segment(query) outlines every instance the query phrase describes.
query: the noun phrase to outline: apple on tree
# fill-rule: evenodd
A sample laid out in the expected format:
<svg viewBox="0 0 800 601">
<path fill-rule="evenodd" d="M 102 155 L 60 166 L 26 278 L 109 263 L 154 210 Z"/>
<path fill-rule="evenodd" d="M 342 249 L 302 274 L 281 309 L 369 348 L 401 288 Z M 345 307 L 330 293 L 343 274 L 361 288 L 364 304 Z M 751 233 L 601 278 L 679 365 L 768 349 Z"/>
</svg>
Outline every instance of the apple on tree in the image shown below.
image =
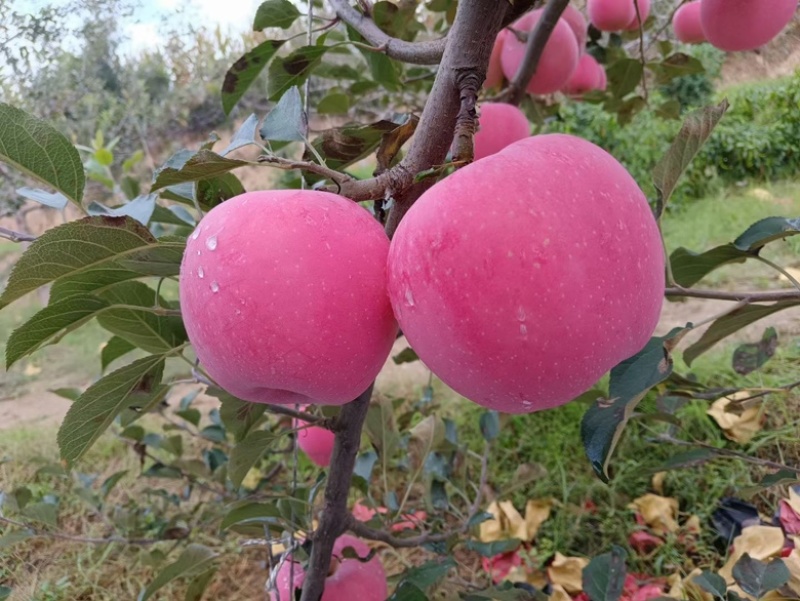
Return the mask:
<svg viewBox="0 0 800 601">
<path fill-rule="evenodd" d="M 634 22 L 638 28 L 638 23 L 636 17 L 636 8 L 634 4 L 634 0 L 587 0 L 587 10 L 590 22 L 600 31 L 605 31 L 614 32 L 628 29 Z"/>
<path fill-rule="evenodd" d="M 684 43 L 691 44 L 696 44 L 706 42 L 706 37 L 701 22 L 701 0 L 695 0 L 682 5 L 677 9 L 673 16 L 672 24 L 674 32 L 678 40 Z"/>
<path fill-rule="evenodd" d="M 578 67 L 562 90 L 566 95 L 578 97 L 589 91 L 603 89 L 605 71 L 595 58 L 589 54 L 584 53 L 579 60 Z"/>
<path fill-rule="evenodd" d="M 798 0 L 700 0 L 700 16 L 702 28 L 706 38 L 713 46 L 725 51 L 739 51 L 756 49 L 773 39 L 787 26 L 796 12 Z"/>
<path fill-rule="evenodd" d="M 309 424 L 309 423 L 296 418 L 292 420 L 292 425 L 296 430 L 296 439 L 298 446 L 309 458 L 312 462 L 321 467 L 325 467 L 329 466 L 333 450 L 335 440 L 335 436 L 333 432 L 326 428 Z"/>
<path fill-rule="evenodd" d="M 479 108 L 478 129 L 474 137 L 474 161 L 498 152 L 510 144 L 529 136 L 531 132 L 529 122 L 524 114 L 518 107 L 505 103 L 484 103 Z"/>
</svg>

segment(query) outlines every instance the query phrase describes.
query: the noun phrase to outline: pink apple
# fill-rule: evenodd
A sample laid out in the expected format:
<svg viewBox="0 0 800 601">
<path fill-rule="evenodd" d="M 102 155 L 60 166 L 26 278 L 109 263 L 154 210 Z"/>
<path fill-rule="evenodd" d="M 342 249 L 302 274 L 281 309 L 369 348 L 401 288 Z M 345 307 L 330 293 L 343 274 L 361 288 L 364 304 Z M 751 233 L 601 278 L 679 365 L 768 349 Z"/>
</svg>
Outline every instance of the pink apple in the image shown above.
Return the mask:
<svg viewBox="0 0 800 601">
<path fill-rule="evenodd" d="M 587 37 L 587 32 L 588 26 L 586 20 L 580 11 L 570 4 L 568 4 L 561 17 L 570 27 L 574 34 L 579 47 L 579 52 L 583 53 L 585 49 Z"/>
<path fill-rule="evenodd" d="M 601 83 L 601 74 L 602 68 L 593 56 L 589 54 L 583 54 L 579 61 L 578 67 L 575 72 L 562 90 L 565 94 L 573 96 L 579 96 L 591 90 L 600 89 Z"/>
<path fill-rule="evenodd" d="M 350 547 L 362 558 L 366 558 L 370 551 L 369 547 L 362 541 L 350 535 L 343 535 L 335 541 L 331 569 L 325 583 L 325 589 L 320 601 L 384 601 L 388 595 L 387 579 L 383 566 L 377 556 L 363 563 L 357 559 L 348 559 L 343 556 L 344 549 Z M 292 570 L 290 561 L 286 561 L 280 569 L 276 579 L 276 587 L 280 596 L 271 591 L 270 596 L 271 601 L 295 601 L 294 589 L 301 589 L 305 578 L 303 567 L 296 561 Z M 293 570 L 293 586 L 289 579 Z"/>
<path fill-rule="evenodd" d="M 474 138 L 474 160 L 478 160 L 500 151 L 510 144 L 526 137 L 531 133 L 530 124 L 522 111 L 513 105 L 502 103 L 484 103 L 478 107 L 479 115 L 479 128 Z"/>
<path fill-rule="evenodd" d="M 682 5 L 678 8 L 673 17 L 672 24 L 677 39 L 684 43 L 693 44 L 705 42 L 706 38 L 701 23 L 701 0 L 695 0 Z"/>
<path fill-rule="evenodd" d="M 317 191 L 281 190 L 244 193 L 219 205 L 206 214 L 188 240 L 180 271 L 180 306 L 188 335 L 203 368 L 226 391 L 245 400 L 273 404 L 345 404 L 363 393 L 379 372 L 392 349 L 397 330 L 386 290 L 386 259 L 390 242 L 378 222 L 361 206 L 335 194 Z"/>
<path fill-rule="evenodd" d="M 701 0 L 701 24 L 707 40 L 714 46 L 725 51 L 739 51 L 756 49 L 764 45 L 777 36 L 793 18 L 798 4 L 798 0 Z"/>
<path fill-rule="evenodd" d="M 641 350 L 654 332 L 663 302 L 665 257 L 659 231 L 644 194 L 625 168 L 603 149 L 581 138 L 562 133 L 528 137 L 457 171 L 427 190 L 404 217 L 392 241 L 388 260 L 390 299 L 404 334 L 425 365 L 446 384 L 466 398 L 485 407 L 508 413 L 528 413 L 564 404 L 589 389 L 607 370 Z"/>
<path fill-rule="evenodd" d="M 299 447 L 309 458 L 315 464 L 322 467 L 327 467 L 330 463 L 332 453 L 335 439 L 334 433 L 326 428 L 318 426 L 308 425 L 308 423 L 298 419 L 293 419 L 293 428 L 296 428 L 297 443 Z"/>
<path fill-rule="evenodd" d="M 605 31 L 620 31 L 626 29 L 630 24 L 636 20 L 636 12 L 633 0 L 587 0 L 587 9 L 590 21 L 598 30 Z"/>
<path fill-rule="evenodd" d="M 605 91 L 607 88 L 607 75 L 605 69 L 602 65 L 598 63 L 598 90 Z"/>
<path fill-rule="evenodd" d="M 580 51 L 574 34 L 565 20 L 560 18 L 544 48 L 535 73 L 527 86 L 526 91 L 533 94 L 551 94 L 562 88 L 577 67 Z M 525 56 L 526 44 L 518 39 L 513 33 L 509 32 L 503 40 L 501 59 L 502 70 L 507 79 L 512 80 Z M 532 32 L 542 15 L 542 9 L 536 9 L 525 14 L 511 25 L 512 29 L 528 33 Z"/>
<path fill-rule="evenodd" d="M 636 15 L 636 8 L 634 5 L 634 16 L 632 21 L 623 29 L 627 31 L 640 30 L 640 23 L 643 25 L 649 16 L 651 7 L 650 0 L 638 0 L 638 15 Z"/>
<path fill-rule="evenodd" d="M 503 74 L 501 62 L 502 47 L 504 38 L 508 33 L 504 28 L 498 34 L 495 40 L 488 66 L 485 80 L 483 84 L 483 89 L 487 89 L 499 88 L 503 82 Z"/>
</svg>

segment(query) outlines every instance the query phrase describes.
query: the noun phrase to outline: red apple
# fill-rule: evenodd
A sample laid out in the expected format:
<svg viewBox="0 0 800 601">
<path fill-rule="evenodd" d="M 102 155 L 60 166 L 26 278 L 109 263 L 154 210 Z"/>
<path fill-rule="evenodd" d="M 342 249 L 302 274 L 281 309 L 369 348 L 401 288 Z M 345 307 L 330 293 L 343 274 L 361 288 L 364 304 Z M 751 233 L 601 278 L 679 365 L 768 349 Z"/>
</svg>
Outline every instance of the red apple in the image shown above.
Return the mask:
<svg viewBox="0 0 800 601">
<path fill-rule="evenodd" d="M 297 431 L 297 443 L 299 447 L 309 458 L 315 464 L 322 467 L 327 467 L 330 463 L 335 437 L 334 433 L 326 428 L 310 425 L 306 422 L 298 419 L 293 419 L 293 426 Z"/>
<path fill-rule="evenodd" d="M 510 413 L 527 413 L 562 405 L 589 389 L 610 368 L 641 350 L 654 332 L 663 305 L 665 256 L 657 225 L 643 192 L 622 165 L 603 149 L 581 138 L 561 133 L 528 137 L 441 180 L 422 195 L 401 222 L 392 241 L 388 260 L 389 292 L 394 310 L 407 340 L 428 368 L 453 390 L 484 407 Z"/>
<path fill-rule="evenodd" d="M 636 20 L 636 12 L 633 0 L 587 0 L 587 9 L 590 21 L 598 30 L 605 31 L 620 31 L 626 29 L 630 24 Z"/>
<path fill-rule="evenodd" d="M 496 38 L 490 58 L 488 66 L 485 80 L 483 84 L 483 89 L 487 89 L 497 88 L 501 86 L 503 82 L 503 74 L 501 61 L 502 48 L 504 37 L 509 33 L 504 29 L 499 32 Z"/>
<path fill-rule="evenodd" d="M 219 205 L 206 214 L 188 240 L 180 271 L 180 306 L 188 335 L 203 368 L 222 388 L 244 400 L 274 404 L 343 404 L 353 400 L 369 386 L 389 356 L 397 331 L 386 289 L 386 259 L 390 242 L 379 224 L 363 207 L 335 194 L 317 191 L 281 190 L 244 193 Z"/>
<path fill-rule="evenodd" d="M 522 111 L 513 105 L 502 103 L 484 103 L 479 108 L 479 128 L 474 138 L 474 161 L 498 152 L 510 144 L 531 135 L 530 124 Z"/>
<path fill-rule="evenodd" d="M 607 75 L 605 69 L 602 65 L 598 63 L 598 90 L 605 91 L 607 88 Z"/>
<path fill-rule="evenodd" d="M 604 71 L 597 61 L 589 54 L 584 53 L 581 57 L 579 61 L 578 67 L 575 72 L 562 90 L 565 94 L 573 96 L 579 96 L 591 90 L 600 89 L 601 81 L 601 76 L 600 72 Z"/>
<path fill-rule="evenodd" d="M 683 5 L 678 8 L 673 17 L 672 24 L 677 39 L 684 43 L 693 44 L 705 42 L 706 38 L 701 23 L 700 10 L 701 12 L 701 0 L 694 0 Z"/>
<path fill-rule="evenodd" d="M 643 24 L 649 16 L 651 7 L 650 0 L 638 0 L 638 15 L 634 14 L 632 21 L 623 29 L 627 31 L 640 30 L 640 23 Z M 634 5 L 634 13 L 636 12 L 636 8 Z"/>
<path fill-rule="evenodd" d="M 574 34 L 579 47 L 579 52 L 583 53 L 585 49 L 587 37 L 587 32 L 588 26 L 586 20 L 580 11 L 570 4 L 568 4 L 561 17 L 569 26 L 572 30 Z"/>
<path fill-rule="evenodd" d="M 357 559 L 348 559 L 343 556 L 344 549 L 351 546 L 361 558 L 366 558 L 371 550 L 363 541 L 349 535 L 343 535 L 335 541 L 331 568 L 325 582 L 325 589 L 320 601 L 385 601 L 388 594 L 387 579 L 383 566 L 377 556 L 363 563 Z M 304 571 L 299 562 L 294 562 L 293 575 L 293 588 L 290 582 L 291 560 L 285 562 L 279 571 L 276 580 L 276 586 L 279 596 L 273 592 L 269 593 L 271 601 L 295 601 L 294 589 L 302 588 L 305 577 Z"/>
<path fill-rule="evenodd" d="M 798 4 L 798 0 L 701 0 L 701 24 L 707 40 L 714 46 L 725 51 L 741 51 L 759 48 L 777 36 L 792 19 Z"/>
<path fill-rule="evenodd" d="M 556 92 L 563 87 L 577 67 L 578 60 L 580 53 L 575 36 L 565 20 L 559 19 L 541 55 L 537 69 L 526 88 L 527 92 L 534 94 L 548 94 Z M 506 78 L 512 80 L 522 62 L 526 49 L 526 44 L 518 39 L 513 33 L 509 32 L 503 40 L 501 59 L 502 70 Z M 542 9 L 536 9 L 525 14 L 511 25 L 512 29 L 529 33 L 534 29 L 542 14 Z"/>
</svg>

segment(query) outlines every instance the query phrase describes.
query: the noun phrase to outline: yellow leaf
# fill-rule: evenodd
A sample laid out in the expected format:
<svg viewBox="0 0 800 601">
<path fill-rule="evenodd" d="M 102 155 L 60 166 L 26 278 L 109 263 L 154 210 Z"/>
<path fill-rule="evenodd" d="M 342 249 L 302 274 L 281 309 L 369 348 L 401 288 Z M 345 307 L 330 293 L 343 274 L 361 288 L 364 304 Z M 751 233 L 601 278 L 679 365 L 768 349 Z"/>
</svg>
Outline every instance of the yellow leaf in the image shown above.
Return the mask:
<svg viewBox="0 0 800 601">
<path fill-rule="evenodd" d="M 662 495 L 664 494 L 663 486 L 664 482 L 667 472 L 661 471 L 656 473 L 652 476 L 651 483 L 652 488 L 657 494 Z"/>
<path fill-rule="evenodd" d="M 725 579 L 728 584 L 733 584 L 734 580 L 732 574 L 733 566 L 746 551 L 753 559 L 766 560 L 781 553 L 784 543 L 784 533 L 780 527 L 764 526 L 757 525 L 744 528 L 739 536 L 733 540 L 733 552 L 724 566 L 719 570 L 718 574 Z"/>
<path fill-rule="evenodd" d="M 572 601 L 571 597 L 561 585 L 553 585 L 552 588 L 552 592 L 549 597 L 549 601 Z"/>
<path fill-rule="evenodd" d="M 761 431 L 760 416 L 760 403 L 744 408 L 736 412 L 725 410 L 730 406 L 732 401 L 748 398 L 753 394 L 744 390 L 716 400 L 707 411 L 707 414 L 714 418 L 728 439 L 743 444 L 749 442 L 757 432 Z"/>
<path fill-rule="evenodd" d="M 788 557 L 783 558 L 784 562 L 790 573 L 790 579 L 787 586 L 796 594 L 800 595 L 800 552 L 796 546 Z"/>
<path fill-rule="evenodd" d="M 695 534 L 699 534 L 701 530 L 701 523 L 700 518 L 696 515 L 691 515 L 685 522 L 683 525 L 683 530 L 687 532 Z"/>
<path fill-rule="evenodd" d="M 544 573 L 538 570 L 532 570 L 528 567 L 523 565 L 513 567 L 506 576 L 505 579 L 513 583 L 527 583 L 541 590 L 546 586 L 548 582 L 547 577 Z"/>
<path fill-rule="evenodd" d="M 526 526 L 525 521 L 510 501 L 505 501 L 499 502 L 493 501 L 488 508 L 487 512 L 493 515 L 494 519 L 485 521 L 480 524 L 479 531 L 479 539 L 483 542 L 490 542 L 512 538 L 516 538 L 522 540 L 526 540 Z"/>
<path fill-rule="evenodd" d="M 679 507 L 677 499 L 662 496 L 650 493 L 634 500 L 628 507 L 640 513 L 645 522 L 655 534 L 664 534 L 677 531 L 679 526 L 676 519 Z"/>
<path fill-rule="evenodd" d="M 714 596 L 703 589 L 692 580 L 703 572 L 700 568 L 696 568 L 683 579 L 677 573 L 671 577 L 668 582 L 671 587 L 667 596 L 678 599 L 688 599 L 694 601 L 714 601 Z"/>
<path fill-rule="evenodd" d="M 589 560 L 585 558 L 575 557 L 567 557 L 557 552 L 553 561 L 548 568 L 548 574 L 550 581 L 553 585 L 561 585 L 568 594 L 574 594 L 582 592 L 582 571 L 588 565 Z"/>
<path fill-rule="evenodd" d="M 526 535 L 525 541 L 532 541 L 535 537 L 541 525 L 549 518 L 551 509 L 553 504 L 552 500 L 548 499 L 539 499 L 535 500 L 529 500 L 526 505 L 525 515 Z"/>
</svg>

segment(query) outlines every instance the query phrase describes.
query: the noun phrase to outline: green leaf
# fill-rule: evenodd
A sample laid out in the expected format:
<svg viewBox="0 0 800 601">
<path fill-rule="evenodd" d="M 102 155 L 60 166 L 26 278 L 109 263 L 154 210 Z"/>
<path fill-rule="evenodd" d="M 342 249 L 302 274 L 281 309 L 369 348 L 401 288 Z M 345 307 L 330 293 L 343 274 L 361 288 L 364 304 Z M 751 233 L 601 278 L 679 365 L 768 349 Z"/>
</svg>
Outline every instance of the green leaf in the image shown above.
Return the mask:
<svg viewBox="0 0 800 601">
<path fill-rule="evenodd" d="M 351 103 L 351 99 L 349 95 L 337 92 L 333 92 L 328 94 L 320 100 L 316 107 L 316 111 L 320 114 L 343 114 L 349 111 Z"/>
<path fill-rule="evenodd" d="M 379 396 L 374 402 L 370 403 L 364 423 L 364 430 L 376 451 L 383 457 L 392 457 L 395 451 L 401 444 L 397 423 L 394 417 L 394 409 L 389 399 Z"/>
<path fill-rule="evenodd" d="M 268 92 L 270 101 L 278 101 L 290 88 L 302 85 L 309 75 L 311 71 L 320 61 L 322 57 L 330 46 L 304 46 L 295 50 L 285 58 L 273 60 L 269 67 L 268 74 Z"/>
<path fill-rule="evenodd" d="M 653 180 L 657 193 L 655 213 L 657 220 L 661 217 L 667 202 L 683 173 L 708 138 L 729 107 L 727 100 L 723 100 L 720 104 L 699 109 L 689 114 L 686 118 L 676 138 L 672 143 L 666 153 L 653 169 Z"/>
<path fill-rule="evenodd" d="M 266 40 L 239 58 L 226 73 L 222 87 L 221 93 L 223 109 L 226 114 L 230 114 L 231 110 L 241 98 L 256 78 L 267 65 L 279 49 L 286 42 L 283 40 Z"/>
<path fill-rule="evenodd" d="M 0 536 L 0 550 L 7 548 L 13 545 L 33 537 L 34 535 L 30 530 L 16 530 Z"/>
<path fill-rule="evenodd" d="M 734 370 L 741 375 L 746 375 L 762 367 L 774 354 L 777 348 L 778 342 L 777 332 L 773 327 L 769 327 L 764 332 L 761 340 L 757 343 L 750 343 L 742 344 L 733 351 L 732 364 Z"/>
<path fill-rule="evenodd" d="M 241 441 L 237 443 L 231 452 L 228 470 L 229 477 L 234 486 L 238 488 L 249 471 L 263 456 L 266 451 L 275 444 L 276 435 L 270 432 L 261 430 L 252 432 Z"/>
<path fill-rule="evenodd" d="M 0 159 L 42 182 L 51 186 L 64 195 L 74 203 L 80 206 L 85 182 L 84 168 L 78 152 L 65 136 L 48 123 L 5 103 L 0 104 Z"/>
<path fill-rule="evenodd" d="M 60 388 L 56 389 L 52 389 L 49 391 L 63 398 L 73 401 L 77 400 L 83 392 L 81 389 L 75 388 Z"/>
<path fill-rule="evenodd" d="M 626 577 L 625 550 L 618 546 L 614 545 L 611 552 L 594 557 L 587 566 L 583 569 L 582 580 L 584 592 L 588 595 L 591 601 L 618 601 L 622 594 Z"/>
<path fill-rule="evenodd" d="M 186 578 L 193 577 L 206 572 L 211 563 L 216 559 L 217 555 L 211 548 L 198 544 L 189 544 L 176 561 L 166 566 L 138 596 L 138 601 L 146 601 L 157 591 L 170 582 L 178 578 Z"/>
<path fill-rule="evenodd" d="M 479 591 L 464 593 L 460 593 L 460 598 L 464 601 L 547 601 L 548 597 L 540 592 L 532 593 L 520 588 L 510 582 L 506 581 L 498 585 Z"/>
<path fill-rule="evenodd" d="M 300 13 L 293 3 L 288 0 L 267 0 L 258 7 L 254 20 L 253 27 L 253 31 L 260 31 L 272 27 L 284 29 L 288 29 L 300 15 Z"/>
<path fill-rule="evenodd" d="M 101 491 L 103 499 L 106 499 L 116 486 L 121 480 L 128 472 L 128 470 L 122 470 L 116 472 L 104 480 L 101 486 Z"/>
<path fill-rule="evenodd" d="M 91 296 L 75 296 L 50 304 L 35 314 L 27 321 L 13 331 L 8 339 L 6 350 L 6 369 L 10 368 L 15 362 L 83 325 L 109 306 L 107 301 Z"/>
<path fill-rule="evenodd" d="M 255 144 L 255 135 L 259 120 L 255 114 L 251 114 L 242 124 L 231 139 L 228 145 L 220 154 L 224 156 L 235 150 L 246 146 Z"/>
<path fill-rule="evenodd" d="M 763 487 L 771 487 L 780 484 L 794 483 L 798 481 L 798 475 L 795 471 L 787 469 L 782 469 L 774 473 L 765 475 L 758 484 Z"/>
<path fill-rule="evenodd" d="M 386 89 L 390 91 L 398 91 L 401 87 L 401 83 L 396 63 L 383 53 L 371 51 L 364 48 L 358 47 L 368 66 L 373 80 L 381 85 Z M 367 44 L 366 40 L 357 32 L 352 27 L 348 26 L 347 31 L 348 37 L 351 41 L 363 44 Z"/>
<path fill-rule="evenodd" d="M 615 62 L 607 68 L 608 85 L 609 89 L 617 98 L 621 98 L 634 91 L 641 81 L 643 74 L 643 67 L 641 63 L 638 59 L 628 58 L 624 58 Z"/>
<path fill-rule="evenodd" d="M 92 291 L 114 283 L 139 277 L 141 274 L 121 266 L 121 261 L 135 259 L 138 253 L 158 248 L 181 247 L 178 243 L 159 243 L 143 225 L 128 217 L 99 217 L 88 217 L 58 226 L 47 231 L 34 241 L 14 266 L 5 289 L 0 297 L 0 308 L 41 286 L 52 282 L 51 299 L 59 300 L 71 295 Z"/>
<path fill-rule="evenodd" d="M 434 559 L 426 562 L 420 565 L 406 570 L 402 575 L 401 585 L 404 583 L 411 584 L 424 591 L 429 589 L 444 579 L 450 570 L 455 569 L 457 564 L 451 556 L 443 559 Z"/>
<path fill-rule="evenodd" d="M 695 359 L 731 334 L 761 319 L 779 311 L 800 305 L 800 301 L 792 300 L 784 300 L 769 305 L 757 304 L 748 305 L 735 310 L 714 321 L 709 328 L 705 330 L 700 339 L 687 348 L 682 355 L 684 360 L 689 367 Z"/>
<path fill-rule="evenodd" d="M 673 365 L 670 351 L 691 328 L 675 328 L 664 337 L 653 337 L 639 353 L 615 366 L 610 372 L 609 392 L 608 399 L 599 399 L 585 413 L 581 423 L 581 437 L 585 451 L 597 475 L 604 481 L 608 481 L 608 465 L 610 458 L 633 411 L 644 396 L 652 387 L 666 379 L 672 371 Z"/>
<path fill-rule="evenodd" d="M 67 197 L 60 193 L 52 193 L 42 190 L 25 187 L 21 187 L 16 190 L 17 193 L 25 198 L 55 209 L 60 210 L 64 208 L 70 200 Z"/>
<path fill-rule="evenodd" d="M 104 373 L 107 368 L 112 362 L 128 353 L 133 351 L 136 347 L 125 339 L 118 336 L 113 336 L 104 346 L 101 351 L 101 373 Z"/>
<path fill-rule="evenodd" d="M 181 318 L 177 316 L 163 316 L 155 314 L 150 310 L 157 304 L 162 307 L 166 304 L 160 297 L 157 302 L 155 291 L 142 282 L 131 281 L 117 284 L 100 293 L 100 297 L 109 303 L 110 307 L 98 315 L 98 321 L 102 327 L 113 334 L 150 353 L 166 353 L 186 342 L 188 338 Z M 126 305 L 131 308 L 122 308 L 114 305 Z M 143 307 L 139 311 L 134 307 Z"/>
<path fill-rule="evenodd" d="M 769 592 L 778 589 L 787 583 L 790 578 L 790 572 L 781 558 L 774 558 L 768 563 L 752 558 L 747 552 L 734 565 L 732 572 L 734 579 L 744 592 L 759 600 Z"/>
<path fill-rule="evenodd" d="M 57 527 L 58 523 L 58 511 L 57 506 L 51 503 L 41 502 L 38 502 L 27 505 L 21 512 L 22 515 L 30 520 L 40 523 L 53 528 Z"/>
<path fill-rule="evenodd" d="M 91 202 L 86 211 L 90 215 L 128 216 L 138 221 L 144 225 L 148 224 L 155 210 L 157 194 L 146 194 L 137 196 L 137 197 L 120 206 L 112 208 L 108 207 L 97 202 Z"/>
<path fill-rule="evenodd" d="M 249 501 L 245 501 L 234 506 L 222 519 L 220 525 L 220 531 L 231 529 L 242 532 L 241 528 L 247 526 L 255 526 L 257 533 L 260 529 L 260 534 L 263 535 L 263 525 L 272 526 L 282 523 L 280 511 L 275 503 L 261 503 Z"/>
<path fill-rule="evenodd" d="M 712 450 L 700 448 L 681 452 L 674 455 L 661 464 L 657 471 L 665 471 L 679 468 L 690 467 L 696 467 L 716 458 L 717 456 Z"/>
<path fill-rule="evenodd" d="M 205 178 L 197 181 L 197 197 L 201 208 L 208 210 L 229 199 L 246 192 L 240 180 L 233 173 L 226 173 L 212 178 Z"/>
<path fill-rule="evenodd" d="M 233 434 L 237 442 L 243 440 L 254 426 L 260 421 L 267 407 L 265 404 L 244 401 L 233 396 L 221 389 L 213 387 L 209 387 L 206 394 L 218 398 L 221 403 L 219 411 L 221 420 L 227 431 Z"/>
<path fill-rule="evenodd" d="M 756 222 L 750 226 L 739 236 L 733 241 L 733 246 L 742 251 L 755 252 L 759 250 L 768 243 L 775 241 L 784 239 L 788 237 L 800 234 L 800 218 L 790 219 L 776 216 L 763 219 Z"/>
<path fill-rule="evenodd" d="M 161 381 L 164 365 L 164 356 L 151 355 L 138 360 L 107 375 L 90 386 L 71 406 L 58 432 L 57 439 L 62 458 L 71 463 L 80 458 L 106 429 L 118 414 L 130 406 L 146 404 L 151 397 L 162 392 Z"/>
<path fill-rule="evenodd" d="M 498 413 L 495 411 L 486 411 L 481 414 L 480 419 L 480 429 L 483 437 L 488 443 L 494 440 L 499 436 L 500 430 L 500 423 Z"/>
<path fill-rule="evenodd" d="M 517 550 L 521 542 L 519 539 L 507 539 L 484 543 L 473 539 L 469 539 L 466 544 L 467 549 L 474 551 L 484 557 L 493 557 L 493 556 Z"/>
<path fill-rule="evenodd" d="M 180 183 L 205 179 L 224 174 L 236 168 L 250 164 L 246 161 L 224 157 L 206 149 L 202 149 L 197 151 L 183 150 L 176 152 L 154 175 L 154 180 L 151 190 L 155 190 Z"/>
<path fill-rule="evenodd" d="M 304 111 L 299 89 L 295 86 L 289 89 L 281 97 L 275 106 L 266 116 L 260 129 L 260 134 L 263 139 L 272 142 L 304 141 L 308 132 L 308 122 Z"/>
<path fill-rule="evenodd" d="M 692 578 L 692 582 L 696 584 L 704 590 L 712 594 L 715 598 L 724 599 L 726 598 L 727 585 L 724 578 L 714 573 L 704 569 L 702 573 Z"/>
<path fill-rule="evenodd" d="M 13 591 L 13 589 L 9 587 L 4 585 L 0 585 L 0 601 L 6 601 L 10 596 Z M 2 540 L 7 537 L 0 537 L 0 548 L 2 548 Z"/>
<path fill-rule="evenodd" d="M 205 591 L 216 573 L 216 568 L 212 568 L 195 577 L 190 583 L 184 597 L 184 601 L 201 601 Z"/>
<path fill-rule="evenodd" d="M 423 590 L 409 582 L 401 581 L 394 592 L 386 601 L 429 601 L 428 597 Z"/>
<path fill-rule="evenodd" d="M 660 86 L 669 83 L 672 79 L 685 76 L 704 73 L 705 69 L 702 62 L 698 59 L 684 53 L 677 52 L 668 56 L 658 63 L 648 63 L 648 67 L 656 76 L 656 81 Z"/>
<path fill-rule="evenodd" d="M 407 347 L 396 355 L 392 357 L 394 364 L 400 364 L 418 361 L 419 357 L 416 352 L 411 347 Z"/>
</svg>

